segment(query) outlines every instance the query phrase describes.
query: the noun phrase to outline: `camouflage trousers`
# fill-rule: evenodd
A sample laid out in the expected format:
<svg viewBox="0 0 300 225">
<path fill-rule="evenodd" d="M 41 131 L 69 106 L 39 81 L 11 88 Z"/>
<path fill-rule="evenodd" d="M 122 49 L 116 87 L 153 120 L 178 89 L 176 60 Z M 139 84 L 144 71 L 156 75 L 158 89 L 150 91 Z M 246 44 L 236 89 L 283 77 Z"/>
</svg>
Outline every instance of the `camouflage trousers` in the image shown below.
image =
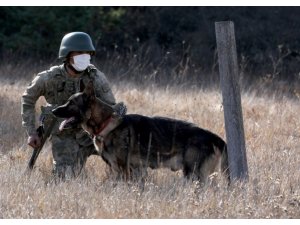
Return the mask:
<svg viewBox="0 0 300 225">
<path fill-rule="evenodd" d="M 94 147 L 92 139 L 82 130 L 71 132 L 63 132 L 59 134 L 52 134 L 51 140 L 52 144 L 53 164 L 53 173 L 55 178 L 59 178 L 64 180 L 69 179 L 75 178 L 79 176 L 83 169 L 88 157 L 93 154 L 98 154 Z"/>
</svg>

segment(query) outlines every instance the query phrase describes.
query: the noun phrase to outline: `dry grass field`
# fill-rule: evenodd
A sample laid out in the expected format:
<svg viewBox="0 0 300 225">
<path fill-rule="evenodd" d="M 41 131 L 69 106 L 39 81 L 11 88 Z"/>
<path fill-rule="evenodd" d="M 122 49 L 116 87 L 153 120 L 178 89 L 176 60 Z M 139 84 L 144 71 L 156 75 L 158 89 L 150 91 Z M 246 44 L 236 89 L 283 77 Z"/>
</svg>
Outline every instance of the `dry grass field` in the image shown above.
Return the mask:
<svg viewBox="0 0 300 225">
<path fill-rule="evenodd" d="M 37 165 L 30 177 L 24 172 L 32 150 L 27 146 L 25 131 L 21 126 L 20 103 L 20 97 L 29 82 L 28 79 L 17 79 L 15 72 L 1 67 L 0 92 L 0 218 L 196 218 L 300 218 L 300 122 L 299 117 L 300 107 L 299 100 L 293 100 L 285 97 L 275 98 L 271 93 L 267 96 L 257 95 L 254 86 L 251 92 L 242 92 L 242 100 L 249 175 L 249 183 L 236 183 L 228 189 L 221 176 L 216 176 L 218 184 L 198 188 L 197 183 L 188 182 L 183 179 L 181 172 L 174 172 L 164 169 L 149 171 L 149 176 L 143 190 L 136 184 L 121 182 L 115 182 L 108 176 L 107 167 L 100 157 L 93 156 L 89 158 L 83 176 L 75 180 L 57 184 L 51 183 L 51 164 L 52 160 L 51 151 L 47 144 L 37 161 Z M 203 90 L 192 89 L 183 91 L 180 87 L 158 88 L 150 84 L 148 88 L 141 88 L 131 84 L 117 83 L 112 86 L 117 99 L 126 103 L 128 107 L 129 113 L 138 113 L 150 116 L 158 115 L 167 116 L 192 122 L 225 138 L 222 98 L 219 90 Z"/>
</svg>

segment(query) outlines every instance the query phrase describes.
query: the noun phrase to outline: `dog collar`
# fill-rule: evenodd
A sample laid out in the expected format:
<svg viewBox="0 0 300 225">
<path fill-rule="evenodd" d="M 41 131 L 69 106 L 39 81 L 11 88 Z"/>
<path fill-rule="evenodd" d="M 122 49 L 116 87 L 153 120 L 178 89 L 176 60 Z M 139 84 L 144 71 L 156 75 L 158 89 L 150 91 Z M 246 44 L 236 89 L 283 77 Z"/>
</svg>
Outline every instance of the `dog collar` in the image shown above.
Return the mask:
<svg viewBox="0 0 300 225">
<path fill-rule="evenodd" d="M 95 136 L 101 136 L 102 131 L 104 131 L 104 129 L 108 126 L 112 119 L 112 116 L 111 116 L 107 119 L 106 119 L 96 131 L 94 135 Z"/>
</svg>

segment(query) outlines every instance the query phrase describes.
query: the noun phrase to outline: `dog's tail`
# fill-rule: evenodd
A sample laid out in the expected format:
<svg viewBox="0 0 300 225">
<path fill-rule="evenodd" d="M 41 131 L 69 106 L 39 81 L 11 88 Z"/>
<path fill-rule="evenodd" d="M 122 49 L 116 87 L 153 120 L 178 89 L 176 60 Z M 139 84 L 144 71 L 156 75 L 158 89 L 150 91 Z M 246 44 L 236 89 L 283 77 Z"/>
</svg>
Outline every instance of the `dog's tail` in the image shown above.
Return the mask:
<svg viewBox="0 0 300 225">
<path fill-rule="evenodd" d="M 230 178 L 229 166 L 228 159 L 228 154 L 227 147 L 226 143 L 224 143 L 221 159 L 221 170 L 222 174 L 224 174 L 229 184 L 230 184 L 231 179 Z"/>
</svg>

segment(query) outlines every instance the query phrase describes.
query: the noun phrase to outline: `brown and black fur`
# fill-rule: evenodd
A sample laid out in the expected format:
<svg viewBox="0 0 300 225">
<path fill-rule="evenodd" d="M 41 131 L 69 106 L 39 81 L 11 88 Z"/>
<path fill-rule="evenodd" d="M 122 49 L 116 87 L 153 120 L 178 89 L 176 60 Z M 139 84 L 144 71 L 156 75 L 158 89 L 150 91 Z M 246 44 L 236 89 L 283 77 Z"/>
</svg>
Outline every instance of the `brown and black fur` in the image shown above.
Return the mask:
<svg viewBox="0 0 300 225">
<path fill-rule="evenodd" d="M 85 89 L 81 92 L 71 96 L 67 103 L 53 110 L 54 116 L 65 118 L 69 118 L 69 122 L 64 124 L 63 129 L 76 126 L 80 123 L 83 128 L 94 137 L 94 143 L 96 148 L 103 159 L 111 168 L 114 174 L 118 177 L 126 179 L 130 178 L 141 179 L 146 177 L 148 167 L 154 169 L 162 167 L 170 168 L 173 171 L 182 170 L 185 177 L 199 180 L 205 182 L 209 175 L 213 173 L 217 170 L 220 163 L 222 172 L 229 180 L 227 149 L 226 143 L 217 135 L 207 130 L 200 128 L 193 124 L 179 120 L 163 117 L 151 117 L 135 114 L 126 115 L 121 118 L 114 116 L 114 108 L 95 96 L 93 84 L 89 83 Z M 111 121 L 107 127 L 100 135 L 96 135 L 98 129 L 112 116 Z"/>
</svg>

